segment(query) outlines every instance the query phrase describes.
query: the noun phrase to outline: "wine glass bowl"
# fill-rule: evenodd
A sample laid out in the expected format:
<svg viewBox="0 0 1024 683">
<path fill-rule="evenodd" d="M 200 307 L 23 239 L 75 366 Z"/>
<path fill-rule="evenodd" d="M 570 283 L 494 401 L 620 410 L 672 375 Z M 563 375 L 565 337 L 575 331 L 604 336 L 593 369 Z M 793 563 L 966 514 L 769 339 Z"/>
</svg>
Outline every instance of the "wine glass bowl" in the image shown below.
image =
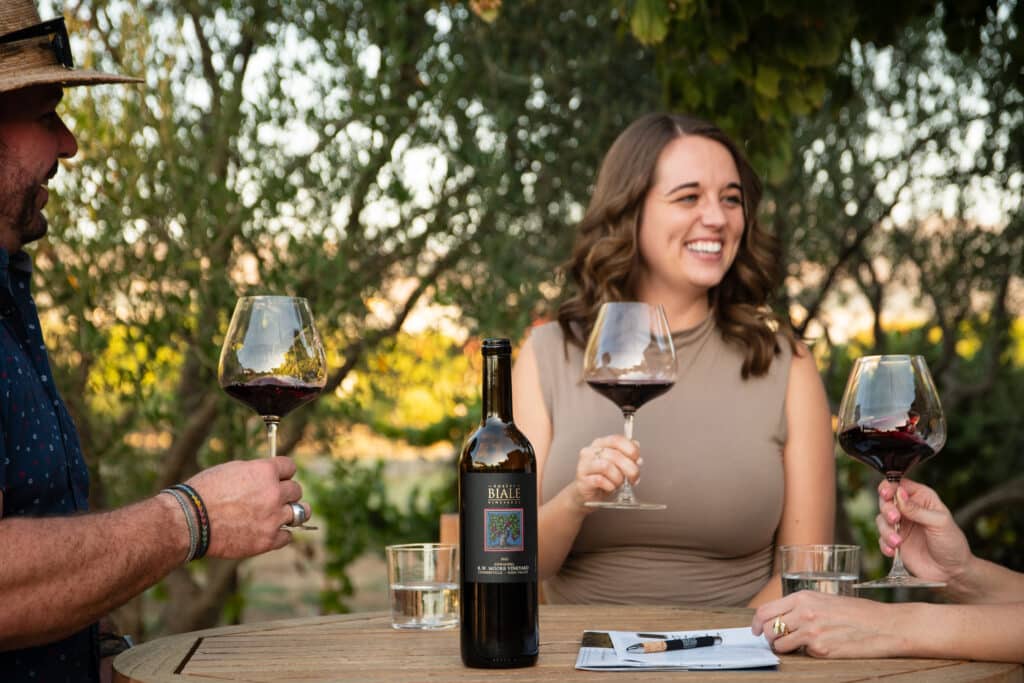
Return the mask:
<svg viewBox="0 0 1024 683">
<path fill-rule="evenodd" d="M 218 381 L 228 395 L 251 407 L 269 424 L 276 423 L 289 412 L 318 395 L 326 383 L 326 362 L 324 350 L 307 301 L 301 298 L 281 296 L 240 297 L 237 303 L 223 344 L 218 367 Z"/>
<path fill-rule="evenodd" d="M 619 406 L 624 418 L 624 435 L 632 440 L 635 413 L 644 404 L 669 390 L 676 381 L 676 361 L 671 332 L 662 306 L 636 302 L 614 302 L 602 304 L 584 352 L 583 377 L 590 387 Z M 626 479 L 608 501 L 589 501 L 584 504 L 591 507 L 639 510 L 658 510 L 667 508 L 664 504 L 637 501 L 630 482 Z"/>
<path fill-rule="evenodd" d="M 855 459 L 872 467 L 898 486 L 901 479 L 910 468 L 931 458 L 944 446 L 946 438 L 946 424 L 936 388 L 924 358 L 910 355 L 863 356 L 855 362 L 845 389 L 838 416 L 837 439 L 842 450 Z M 904 566 L 897 547 L 890 574 L 885 579 L 858 584 L 857 588 L 877 588 L 903 586 L 918 587 L 942 587 L 944 583 L 923 580 L 911 575 Z"/>
</svg>

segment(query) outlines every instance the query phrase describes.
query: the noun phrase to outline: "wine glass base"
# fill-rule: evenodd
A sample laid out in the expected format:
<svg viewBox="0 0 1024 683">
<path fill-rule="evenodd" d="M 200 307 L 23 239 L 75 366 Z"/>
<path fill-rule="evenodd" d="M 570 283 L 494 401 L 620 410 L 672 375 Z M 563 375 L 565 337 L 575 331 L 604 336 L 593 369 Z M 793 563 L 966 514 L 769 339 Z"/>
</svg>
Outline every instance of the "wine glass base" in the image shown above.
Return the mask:
<svg viewBox="0 0 1024 683">
<path fill-rule="evenodd" d="M 305 530 L 319 530 L 319 527 L 315 526 L 307 525 L 303 524 L 298 526 L 286 525 L 282 525 L 281 529 L 288 531 Z"/>
<path fill-rule="evenodd" d="M 610 500 L 612 501 L 588 501 L 583 504 L 587 507 L 591 507 L 607 509 L 648 511 L 651 510 L 662 510 L 667 509 L 667 504 L 651 503 L 637 501 L 631 502 Z"/>
<path fill-rule="evenodd" d="M 886 577 L 882 579 L 854 584 L 854 589 L 874 589 L 897 588 L 903 587 L 912 588 L 938 588 L 945 587 L 947 584 L 941 581 L 933 581 L 911 576 L 903 577 Z"/>
</svg>

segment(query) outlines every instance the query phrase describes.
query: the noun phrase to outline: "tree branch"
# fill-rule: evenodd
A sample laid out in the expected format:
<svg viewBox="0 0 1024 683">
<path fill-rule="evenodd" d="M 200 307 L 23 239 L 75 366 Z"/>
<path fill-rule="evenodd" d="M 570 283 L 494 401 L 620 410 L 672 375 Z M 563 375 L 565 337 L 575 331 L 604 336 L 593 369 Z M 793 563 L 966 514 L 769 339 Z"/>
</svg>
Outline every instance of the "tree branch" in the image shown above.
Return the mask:
<svg viewBox="0 0 1024 683">
<path fill-rule="evenodd" d="M 189 463 L 194 461 L 196 454 L 209 435 L 219 411 L 220 396 L 214 392 L 208 392 L 201 401 L 180 430 L 176 432 L 175 439 L 162 461 L 156 484 L 158 490 L 168 487 L 181 480 L 187 472 Z"/>
<path fill-rule="evenodd" d="M 954 513 L 954 519 L 961 528 L 968 528 L 978 516 L 987 510 L 998 505 L 1014 505 L 1018 506 L 1024 502 L 1024 475 L 1003 483 L 972 500 Z"/>
<path fill-rule="evenodd" d="M 213 63 L 213 50 L 203 30 L 200 18 L 200 12 L 193 1 L 187 1 L 184 6 L 190 19 L 200 47 L 202 69 L 204 77 L 211 90 L 211 105 L 216 109 L 220 108 L 221 88 Z M 215 110 L 211 115 L 215 121 L 219 118 L 218 114 Z"/>
<path fill-rule="evenodd" d="M 808 308 L 807 316 L 796 331 L 798 336 L 804 336 L 808 325 L 817 317 L 826 297 L 835 281 L 839 273 L 849 259 L 861 246 L 866 239 L 885 217 L 889 216 L 897 203 L 901 194 L 910 184 L 912 174 L 908 173 L 902 184 L 893 195 L 893 199 L 881 210 L 875 220 L 858 230 L 851 241 L 842 248 L 837 259 L 829 270 L 824 282 L 819 290 L 818 295 Z M 924 147 L 931 138 L 925 134 L 915 140 L 913 144 L 902 154 L 902 158 L 908 163 L 920 149 Z M 868 200 L 876 195 L 877 185 L 873 185 L 865 188 L 858 202 L 861 206 L 867 204 Z"/>
<path fill-rule="evenodd" d="M 979 380 L 966 385 L 958 385 L 947 388 L 947 395 L 944 399 L 952 411 L 954 406 L 966 399 L 986 394 L 992 389 L 1002 368 L 1000 361 L 1002 355 L 1010 342 L 1010 337 L 1007 333 L 1010 323 L 1010 317 L 1008 311 L 1008 302 L 1011 278 L 1015 268 L 1019 268 L 1020 256 L 1018 254 L 1001 280 L 999 291 L 996 297 L 990 320 L 990 332 L 986 337 L 987 341 L 984 352 L 983 374 Z"/>
<path fill-rule="evenodd" d="M 163 614 L 167 633 L 177 633 L 211 627 L 217 625 L 226 599 L 235 589 L 237 584 L 237 572 L 242 560 L 228 560 L 211 558 L 207 561 L 206 581 L 203 586 L 198 585 L 186 567 L 181 567 L 170 574 L 165 580 L 170 596 Z"/>
</svg>

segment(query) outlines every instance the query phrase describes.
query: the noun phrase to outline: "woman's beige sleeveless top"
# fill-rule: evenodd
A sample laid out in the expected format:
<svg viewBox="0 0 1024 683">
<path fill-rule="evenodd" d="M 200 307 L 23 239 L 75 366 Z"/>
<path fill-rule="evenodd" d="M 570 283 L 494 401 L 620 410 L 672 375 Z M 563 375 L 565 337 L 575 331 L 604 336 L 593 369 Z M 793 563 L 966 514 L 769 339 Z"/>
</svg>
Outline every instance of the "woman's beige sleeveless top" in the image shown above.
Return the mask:
<svg viewBox="0 0 1024 683">
<path fill-rule="evenodd" d="M 763 588 L 772 573 L 774 538 L 782 514 L 784 487 L 782 451 L 786 437 L 785 400 L 791 357 L 789 345 L 780 338 L 781 355 L 776 356 L 767 375 L 743 381 L 740 373 L 743 357 L 741 350 L 723 340 L 710 316 L 698 326 L 674 335 L 677 352 L 677 382 L 670 391 L 645 405 L 636 413 L 634 434 L 644 460 L 636 496 L 642 500 L 668 504 L 664 511 L 598 510 L 588 515 L 559 573 L 544 583 L 549 603 L 669 604 L 703 606 L 743 606 Z M 541 503 L 551 499 L 574 478 L 579 451 L 597 437 L 622 432 L 623 420 L 618 407 L 582 382 L 582 349 L 570 344 L 566 358 L 562 332 L 556 322 L 534 328 L 532 335 L 544 400 L 552 425 L 552 440 L 542 474 Z"/>
</svg>

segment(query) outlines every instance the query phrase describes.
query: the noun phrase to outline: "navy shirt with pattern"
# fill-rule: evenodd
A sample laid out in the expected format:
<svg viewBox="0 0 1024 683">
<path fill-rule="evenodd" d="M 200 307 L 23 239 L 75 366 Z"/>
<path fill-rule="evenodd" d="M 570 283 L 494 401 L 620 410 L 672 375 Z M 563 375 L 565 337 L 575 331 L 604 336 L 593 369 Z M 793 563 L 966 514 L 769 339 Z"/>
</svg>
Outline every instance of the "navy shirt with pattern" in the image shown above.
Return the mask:
<svg viewBox="0 0 1024 683">
<path fill-rule="evenodd" d="M 3 515 L 0 520 L 21 516 L 35 517 L 71 514 L 87 510 L 88 473 L 71 417 L 54 384 L 36 307 L 30 291 L 32 269 L 30 257 L 24 251 L 11 254 L 0 248 L 0 489 L 3 493 Z M 93 625 L 63 640 L 40 646 L 0 652 L 0 680 L 11 683 L 93 682 L 98 680 L 97 627 Z M 3 547 L 0 553 L 16 555 L 18 548 Z"/>
</svg>

